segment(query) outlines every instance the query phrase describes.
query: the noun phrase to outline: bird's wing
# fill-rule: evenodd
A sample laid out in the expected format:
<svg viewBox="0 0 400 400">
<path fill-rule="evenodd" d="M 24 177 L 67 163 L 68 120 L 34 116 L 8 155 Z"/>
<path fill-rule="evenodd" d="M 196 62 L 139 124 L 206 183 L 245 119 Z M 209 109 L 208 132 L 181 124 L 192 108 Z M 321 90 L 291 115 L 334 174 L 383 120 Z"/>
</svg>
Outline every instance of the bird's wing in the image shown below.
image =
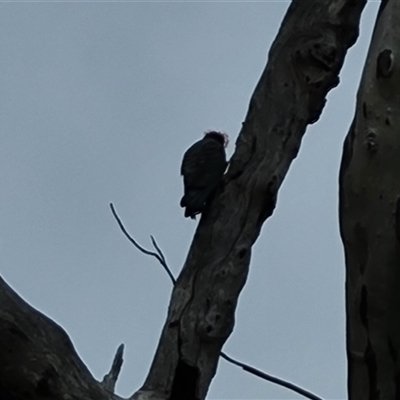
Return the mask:
<svg viewBox="0 0 400 400">
<path fill-rule="evenodd" d="M 211 184 L 213 186 L 214 182 L 218 183 L 226 168 L 226 161 L 224 148 L 219 143 L 212 140 L 203 139 L 192 145 L 186 152 L 183 159 L 181 169 L 181 173 L 184 177 L 185 186 L 192 187 L 207 187 Z"/>
</svg>

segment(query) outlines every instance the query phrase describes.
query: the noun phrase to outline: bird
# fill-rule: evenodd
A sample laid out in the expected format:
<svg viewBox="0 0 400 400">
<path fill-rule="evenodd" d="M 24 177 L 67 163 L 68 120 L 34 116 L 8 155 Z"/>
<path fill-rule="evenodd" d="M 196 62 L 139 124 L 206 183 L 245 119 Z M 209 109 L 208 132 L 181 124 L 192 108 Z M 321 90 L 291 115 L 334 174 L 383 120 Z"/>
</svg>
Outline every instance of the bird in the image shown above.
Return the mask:
<svg viewBox="0 0 400 400">
<path fill-rule="evenodd" d="M 207 131 L 202 139 L 196 142 L 185 152 L 181 166 L 181 175 L 183 176 L 184 190 L 184 194 L 180 202 L 180 206 L 186 209 L 184 216 L 194 219 L 196 215 L 202 212 L 207 203 L 213 195 L 221 181 L 227 166 L 225 148 L 228 143 L 228 135 L 224 133 L 216 131 Z"/>
</svg>

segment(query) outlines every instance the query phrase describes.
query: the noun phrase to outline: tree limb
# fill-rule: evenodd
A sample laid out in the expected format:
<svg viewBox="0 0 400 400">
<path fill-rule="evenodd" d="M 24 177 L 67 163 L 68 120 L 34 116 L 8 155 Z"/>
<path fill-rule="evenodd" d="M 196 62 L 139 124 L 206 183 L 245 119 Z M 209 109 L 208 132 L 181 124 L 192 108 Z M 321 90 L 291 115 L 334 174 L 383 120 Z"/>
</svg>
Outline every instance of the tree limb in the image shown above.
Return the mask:
<svg viewBox="0 0 400 400">
<path fill-rule="evenodd" d="M 105 389 L 113 393 L 114 393 L 115 389 L 116 382 L 119 376 L 120 371 L 123 363 L 123 358 L 124 344 L 121 344 L 118 348 L 116 353 L 110 370 L 108 374 L 105 375 L 102 382 L 101 383 Z"/>
<path fill-rule="evenodd" d="M 276 384 L 286 388 L 295 392 L 311 400 L 323 400 L 323 399 L 308 391 L 294 384 L 271 375 L 264 372 L 246 364 L 238 361 L 230 357 L 221 351 L 220 356 L 228 362 L 240 367 L 245 371 L 250 373 L 258 377 Z"/>
<path fill-rule="evenodd" d="M 151 237 L 152 241 L 157 253 L 150 251 L 146 250 L 146 249 L 139 245 L 137 241 L 129 235 L 125 228 L 116 212 L 112 203 L 110 203 L 110 207 L 113 215 L 117 222 L 120 228 L 124 234 L 133 245 L 144 254 L 149 255 L 156 258 L 163 267 L 172 281 L 175 283 L 175 279 L 173 275 L 168 266 L 164 257 L 160 251 L 152 236 Z"/>
<path fill-rule="evenodd" d="M 0 276 L 0 398 L 6 400 L 48 400 L 62 400 L 67 398 L 71 400 L 93 399 L 100 400 L 115 400 L 119 398 L 106 390 L 95 380 L 77 354 L 71 341 L 65 331 L 53 321 L 29 305 L 9 287 Z"/>
</svg>

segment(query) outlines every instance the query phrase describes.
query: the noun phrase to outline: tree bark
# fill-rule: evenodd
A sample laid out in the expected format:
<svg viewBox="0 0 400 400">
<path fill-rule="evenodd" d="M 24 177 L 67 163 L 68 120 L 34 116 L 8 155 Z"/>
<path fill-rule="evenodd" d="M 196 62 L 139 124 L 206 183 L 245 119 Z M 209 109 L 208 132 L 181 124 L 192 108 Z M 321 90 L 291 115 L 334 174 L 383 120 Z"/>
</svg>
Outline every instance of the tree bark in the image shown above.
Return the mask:
<svg viewBox="0 0 400 400">
<path fill-rule="evenodd" d="M 357 107 L 353 123 L 345 140 L 340 177 L 340 223 L 346 261 L 346 298 L 348 374 L 349 400 L 400 400 L 400 178 L 400 66 L 400 2 L 396 0 L 382 1 L 357 98 Z"/>
<path fill-rule="evenodd" d="M 247 115 L 238 139 L 236 150 L 221 189 L 209 207 L 202 216 L 186 261 L 173 291 L 167 318 L 150 372 L 142 388 L 134 397 L 139 400 L 151 395 L 156 400 L 203 400 L 216 370 L 221 349 L 233 328 L 235 310 L 239 295 L 247 277 L 252 246 L 257 238 L 263 223 L 272 213 L 275 206 L 277 192 L 292 162 L 299 150 L 302 137 L 308 124 L 317 121 L 324 106 L 327 93 L 339 83 L 338 76 L 348 49 L 356 41 L 361 13 L 366 0 L 329 0 L 309 1 L 293 0 L 269 54 L 269 60 L 252 97 Z"/>
<path fill-rule="evenodd" d="M 42 400 L 46 399 L 59 400 L 67 399 L 74 400 L 92 399 L 101 400 L 116 400 L 118 397 L 104 389 L 92 376 L 77 354 L 70 339 L 64 330 L 54 322 L 30 306 L 7 285 L 0 276 L 0 400 Z"/>
<path fill-rule="evenodd" d="M 326 94 L 340 82 L 338 76 L 348 49 L 356 41 L 361 13 L 367 0 L 323 0 L 313 1 L 293 0 L 269 54 L 269 60 L 252 97 L 247 116 L 237 141 L 237 146 L 227 174 L 217 195 L 202 216 L 186 261 L 172 294 L 168 315 L 149 374 L 143 386 L 132 398 L 143 400 L 203 400 L 216 370 L 221 349 L 233 329 L 236 304 L 247 277 L 252 247 L 264 222 L 273 213 L 278 190 L 293 160 L 297 154 L 307 125 L 317 121 L 324 107 Z M 63 398 L 97 400 L 114 398 L 90 374 L 76 354 L 69 339 L 59 326 L 23 302 L 4 282 L 0 279 L 0 341 L 7 346 L 0 346 L 0 396 L 9 399 L 27 399 Z"/>
</svg>

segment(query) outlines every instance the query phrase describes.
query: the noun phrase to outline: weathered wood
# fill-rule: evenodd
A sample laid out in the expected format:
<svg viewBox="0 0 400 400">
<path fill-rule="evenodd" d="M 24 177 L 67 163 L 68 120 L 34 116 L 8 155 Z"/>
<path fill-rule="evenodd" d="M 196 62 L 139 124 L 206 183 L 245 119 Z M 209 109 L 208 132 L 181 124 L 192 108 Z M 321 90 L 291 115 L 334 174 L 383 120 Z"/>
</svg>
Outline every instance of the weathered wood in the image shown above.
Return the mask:
<svg viewBox="0 0 400 400">
<path fill-rule="evenodd" d="M 381 4 L 358 94 L 356 112 L 352 126 L 345 141 L 340 178 L 340 216 L 341 234 L 345 250 L 346 266 L 346 294 L 348 377 L 349 400 L 400 400 L 400 210 L 400 29 L 400 1 L 388 0 Z"/>
<path fill-rule="evenodd" d="M 115 386 L 119 376 L 123 362 L 123 358 L 124 346 L 122 343 L 118 348 L 111 366 L 109 373 L 104 376 L 101 384 L 108 392 L 115 393 Z"/>
<path fill-rule="evenodd" d="M 173 292 L 167 318 L 150 372 L 141 390 L 134 395 L 134 399 L 144 399 L 148 396 L 158 400 L 203 400 L 216 370 L 221 348 L 233 329 L 235 310 L 239 295 L 247 277 L 252 246 L 258 236 L 263 223 L 273 212 L 278 190 L 292 162 L 299 150 L 302 138 L 307 126 L 318 119 L 324 106 L 327 93 L 339 83 L 338 76 L 348 49 L 357 39 L 360 16 L 366 0 L 325 0 L 313 1 L 293 0 L 269 54 L 269 60 L 252 97 L 247 115 L 238 139 L 235 153 L 221 189 L 201 219 L 186 261 Z"/>
<path fill-rule="evenodd" d="M 114 400 L 118 398 L 106 391 L 92 376 L 77 354 L 66 332 L 59 326 L 41 313 L 30 306 L 7 285 L 0 276 L 0 400 L 62 400 L 66 399 L 73 400 L 93 399 L 100 400 Z"/>
</svg>

